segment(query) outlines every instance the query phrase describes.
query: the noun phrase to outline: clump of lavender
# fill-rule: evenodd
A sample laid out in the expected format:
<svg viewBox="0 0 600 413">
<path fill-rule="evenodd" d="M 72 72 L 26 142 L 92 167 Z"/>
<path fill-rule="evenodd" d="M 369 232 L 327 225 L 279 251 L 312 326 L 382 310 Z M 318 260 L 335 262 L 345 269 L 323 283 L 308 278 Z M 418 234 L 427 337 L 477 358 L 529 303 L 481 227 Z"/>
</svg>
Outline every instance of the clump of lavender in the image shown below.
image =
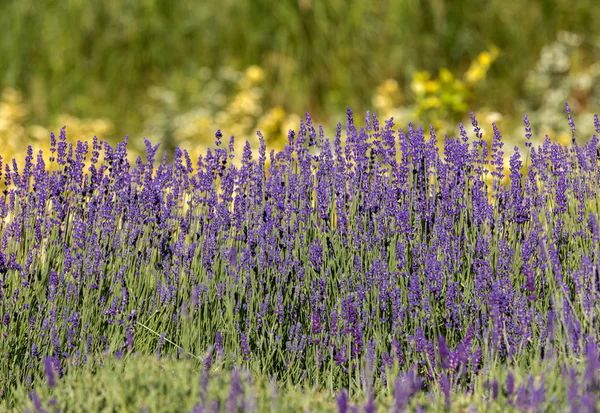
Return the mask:
<svg viewBox="0 0 600 413">
<path fill-rule="evenodd" d="M 503 137 L 495 124 L 492 148 L 488 147 L 473 115 L 474 140 L 461 124 L 459 137 L 447 136 L 440 145 L 432 127 L 428 132 L 410 123 L 405 130 L 370 114 L 366 127 L 359 127 L 349 109 L 345 125 L 339 124 L 334 138 L 328 138 L 307 116 L 297 131 L 290 131 L 284 151 L 267 151 L 263 136 L 257 157 L 247 143 L 240 157 L 221 145 L 222 133 L 217 132 L 217 146 L 193 161 L 185 150 L 176 149 L 173 163 L 156 159 L 158 146 L 146 141 L 147 155 L 130 164 L 127 157 L 127 140 L 113 147 L 101 142 L 69 144 L 63 127 L 58 140 L 51 136 L 52 161 L 29 150 L 23 167 L 14 160 L 1 166 L 6 189 L 0 209 L 0 302 L 2 325 L 0 387 L 8 388 L 31 375 L 33 388 L 46 377 L 49 382 L 61 380 L 61 361 L 84 363 L 95 355 L 153 354 L 180 357 L 203 354 L 214 345 L 217 366 L 245 365 L 288 383 L 347 391 L 338 399 L 341 411 L 346 407 L 345 394 L 376 393 L 384 388 L 394 394 L 396 410 L 403 411 L 416 392 L 440 385 L 448 408 L 454 393 L 471 392 L 479 376 L 511 365 L 532 366 L 548 360 L 571 367 L 584 356 L 590 371 L 576 380 L 570 397 L 575 405 L 588 406 L 597 384 L 600 300 L 598 229 L 600 170 L 598 163 L 598 135 L 567 148 L 548 141 L 534 148 L 529 118 L 524 118 L 527 154 L 514 153 L 510 158 L 509 185 L 501 184 L 505 177 Z M 528 409 L 548 403 L 547 387 L 510 381 L 507 390 L 514 405 Z M 232 391 L 228 405 L 237 410 L 239 391 Z M 499 381 L 489 380 L 491 392 L 499 395 Z M 392 365 L 403 380 L 389 376 Z M 374 399 L 368 398 L 368 409 L 374 409 Z"/>
</svg>

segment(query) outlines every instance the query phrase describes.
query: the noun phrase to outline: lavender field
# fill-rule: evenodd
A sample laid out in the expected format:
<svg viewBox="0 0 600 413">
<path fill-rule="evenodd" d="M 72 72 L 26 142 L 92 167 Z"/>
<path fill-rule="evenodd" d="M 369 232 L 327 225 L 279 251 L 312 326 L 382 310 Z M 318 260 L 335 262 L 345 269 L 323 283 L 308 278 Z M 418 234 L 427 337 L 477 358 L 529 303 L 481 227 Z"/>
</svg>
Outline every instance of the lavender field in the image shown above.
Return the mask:
<svg viewBox="0 0 600 413">
<path fill-rule="evenodd" d="M 2 159 L 3 201 L 0 207 L 0 332 L 0 411 L 61 412 L 101 411 L 228 412 L 272 411 L 391 412 L 419 411 L 452 412 L 596 412 L 600 410 L 600 225 L 600 119 L 595 115 L 593 136 L 579 136 L 568 106 L 565 121 L 572 129 L 573 141 L 565 147 L 548 139 L 538 146 L 528 118 L 524 116 L 523 147 L 504 147 L 500 130 L 493 124 L 493 143 L 489 147 L 474 116 L 471 125 L 458 125 L 455 138 L 409 124 L 406 130 L 368 113 L 360 122 L 350 111 L 330 137 L 306 115 L 281 152 L 269 151 L 260 132 L 258 153 L 247 143 L 242 153 L 234 153 L 234 140 L 216 132 L 214 146 L 195 160 L 183 149 L 157 160 L 158 144 L 146 141 L 146 156 L 129 163 L 126 139 L 114 147 L 99 140 L 69 144 L 65 129 L 50 138 L 50 154 L 24 149 L 18 160 Z"/>
</svg>

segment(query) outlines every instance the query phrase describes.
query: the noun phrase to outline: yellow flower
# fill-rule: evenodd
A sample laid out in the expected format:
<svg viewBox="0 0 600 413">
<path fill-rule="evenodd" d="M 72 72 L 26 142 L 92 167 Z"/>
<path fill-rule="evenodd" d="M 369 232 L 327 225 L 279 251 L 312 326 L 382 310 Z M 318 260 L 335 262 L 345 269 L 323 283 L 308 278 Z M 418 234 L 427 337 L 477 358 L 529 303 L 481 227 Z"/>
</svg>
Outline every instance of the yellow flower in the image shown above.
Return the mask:
<svg viewBox="0 0 600 413">
<path fill-rule="evenodd" d="M 416 95 L 421 95 L 425 94 L 426 90 L 425 83 L 420 81 L 417 81 L 413 80 L 413 82 L 411 84 L 411 88 Z"/>
<path fill-rule="evenodd" d="M 423 100 L 423 107 L 427 109 L 435 108 L 439 108 L 440 107 L 442 102 L 441 101 L 439 97 L 433 96 L 431 97 L 427 97 L 427 98 Z"/>
<path fill-rule="evenodd" d="M 562 132 L 556 139 L 558 143 L 564 146 L 569 145 L 570 145 L 572 141 L 572 137 L 571 134 L 564 132 Z"/>
<path fill-rule="evenodd" d="M 264 73 L 263 69 L 256 65 L 252 65 L 246 69 L 246 77 L 253 83 L 261 83 L 264 78 Z"/>
<path fill-rule="evenodd" d="M 440 86 L 439 82 L 431 80 L 426 82 L 425 83 L 425 89 L 427 93 L 431 93 L 432 94 L 438 92 L 440 88 Z"/>
<path fill-rule="evenodd" d="M 233 101 L 229 107 L 229 111 L 235 114 L 248 114 L 257 115 L 261 113 L 261 109 L 257 102 L 248 91 L 243 91 L 236 95 Z"/>
<path fill-rule="evenodd" d="M 28 135 L 37 140 L 49 140 L 49 138 L 50 132 L 45 128 L 39 125 L 33 125 L 29 127 L 28 126 L 27 131 Z"/>
<path fill-rule="evenodd" d="M 425 82 L 429 80 L 431 76 L 429 72 L 427 71 L 422 71 L 418 72 L 415 72 L 413 75 L 413 81 L 421 82 Z"/>
<path fill-rule="evenodd" d="M 464 82 L 459 79 L 455 79 L 455 80 L 452 85 L 452 89 L 457 93 L 464 93 L 467 91 L 467 87 Z"/>
<path fill-rule="evenodd" d="M 90 121 L 90 128 L 95 134 L 100 135 L 107 135 L 111 133 L 113 129 L 113 123 L 106 119 L 94 119 Z"/>
<path fill-rule="evenodd" d="M 10 130 L 9 129 L 9 127 L 12 126 L 12 123 L 6 118 L 2 116 L 0 116 L 0 131 Z"/>
<path fill-rule="evenodd" d="M 282 132 L 286 135 L 286 139 L 287 137 L 288 131 L 291 129 L 297 129 L 299 125 L 300 119 L 299 115 L 293 114 L 288 114 L 284 120 L 283 120 L 281 128 Z"/>
<path fill-rule="evenodd" d="M 465 75 L 465 79 L 468 83 L 473 84 L 478 82 L 485 78 L 486 72 L 481 66 L 477 64 L 473 64 L 469 69 Z"/>
<path fill-rule="evenodd" d="M 284 108 L 278 105 L 271 109 L 270 113 L 275 119 L 279 121 L 283 119 L 285 117 L 286 113 Z"/>
<path fill-rule="evenodd" d="M 94 135 L 102 139 L 108 137 L 113 129 L 113 125 L 109 120 L 103 119 L 83 119 L 67 114 L 62 114 L 58 116 L 55 128 L 57 130 L 63 126 L 67 126 L 67 131 L 68 137 L 74 141 L 91 139 Z"/>
<path fill-rule="evenodd" d="M 392 105 L 392 100 L 387 96 L 382 95 L 378 94 L 373 97 L 372 102 L 375 107 L 379 109 L 388 108 Z"/>
<path fill-rule="evenodd" d="M 411 86 L 412 91 L 417 95 L 423 95 L 426 90 L 425 84 L 430 78 L 430 73 L 426 71 L 417 72 L 413 73 L 412 79 Z"/>
<path fill-rule="evenodd" d="M 439 73 L 439 77 L 441 82 L 446 83 L 450 83 L 454 80 L 454 76 L 453 75 L 448 69 L 444 68 L 442 68 Z"/>
<path fill-rule="evenodd" d="M 10 103 L 0 103 L 0 117 L 7 119 L 12 122 L 16 123 L 20 123 L 25 117 L 27 113 L 23 105 L 9 102 Z"/>
<path fill-rule="evenodd" d="M 8 103 L 17 104 L 17 105 L 21 103 L 22 101 L 22 96 L 20 92 L 12 88 L 8 87 L 3 90 L 2 95 L 2 100 Z"/>
<path fill-rule="evenodd" d="M 503 115 L 497 112 L 489 112 L 485 114 L 485 117 L 486 123 L 497 123 L 503 120 Z"/>
<path fill-rule="evenodd" d="M 393 94 L 398 92 L 399 88 L 398 83 L 395 79 L 387 79 L 382 83 L 380 87 L 382 92 L 389 94 Z"/>
<path fill-rule="evenodd" d="M 483 52 L 481 53 L 480 53 L 477 59 L 478 63 L 482 66 L 488 68 L 494 59 L 490 52 Z"/>
<path fill-rule="evenodd" d="M 205 115 L 203 115 L 198 117 L 195 121 L 196 127 L 199 129 L 204 130 L 210 128 L 212 122 L 211 118 Z"/>
</svg>

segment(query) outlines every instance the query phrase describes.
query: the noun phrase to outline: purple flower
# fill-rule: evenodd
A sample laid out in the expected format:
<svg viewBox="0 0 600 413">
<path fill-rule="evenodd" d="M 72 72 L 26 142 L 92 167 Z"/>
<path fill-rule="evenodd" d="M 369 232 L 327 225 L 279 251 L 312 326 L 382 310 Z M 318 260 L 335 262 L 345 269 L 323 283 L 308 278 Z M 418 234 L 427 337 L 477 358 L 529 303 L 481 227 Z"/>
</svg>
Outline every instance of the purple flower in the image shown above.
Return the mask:
<svg viewBox="0 0 600 413">
<path fill-rule="evenodd" d="M 530 148 L 532 144 L 531 144 L 530 140 L 532 136 L 532 131 L 529 119 L 526 113 L 524 116 L 524 122 L 525 132 L 525 136 L 527 140 L 526 145 L 529 149 Z"/>
<path fill-rule="evenodd" d="M 544 409 L 550 402 L 569 404 L 576 412 L 593 408 L 598 387 L 598 335 L 594 329 L 600 282 L 598 264 L 600 232 L 597 215 L 599 137 L 567 149 L 548 140 L 533 148 L 531 122 L 524 116 L 527 153 L 511 147 L 509 184 L 505 184 L 504 145 L 496 124 L 490 148 L 473 113 L 470 132 L 460 123 L 456 137 L 438 137 L 431 124 L 428 131 L 411 123 L 403 130 L 368 113 L 361 126 L 348 108 L 345 138 L 338 123 L 333 140 L 307 115 L 296 132 L 290 131 L 283 151 L 267 150 L 268 137 L 259 132 L 257 154 L 247 141 L 238 163 L 234 158 L 233 137 L 227 149 L 220 130 L 215 135 L 215 146 L 193 161 L 181 147 L 157 160 L 159 146 L 145 141 L 146 155 L 129 164 L 126 139 L 114 146 L 98 140 L 68 144 L 64 127 L 58 139 L 51 135 L 51 155 L 58 163 L 46 164 L 43 154 L 23 147 L 24 164 L 0 159 L 0 176 L 8 184 L 0 211 L 0 290 L 2 339 L 16 344 L 4 356 L 10 365 L 24 366 L 17 358 L 24 354 L 33 369 L 40 358 L 49 383 L 57 384 L 64 366 L 83 364 L 94 352 L 110 350 L 109 343 L 122 342 L 109 353 L 121 358 L 125 351 L 147 347 L 133 340 L 138 319 L 148 319 L 159 332 L 157 354 L 183 352 L 163 345 L 167 336 L 194 355 L 213 346 L 222 365 L 226 349 L 245 362 L 254 360 L 284 381 L 322 385 L 324 371 L 340 386 L 363 386 L 366 398 L 350 409 L 346 394 L 346 410 L 374 410 L 374 395 L 382 386 L 395 388 L 394 410 L 403 411 L 420 387 L 441 389 L 447 404 L 453 392 L 473 392 L 480 369 L 503 368 L 525 356 L 529 362 L 551 359 L 572 379 L 566 397 L 555 399 L 555 387 L 533 381 L 515 384 L 516 371 L 509 372 L 505 384 L 490 378 L 486 388 L 491 399 L 504 400 L 501 391 L 517 410 Z M 251 397 L 242 398 L 233 381 L 227 408 L 233 411 L 253 408 Z M 206 355 L 201 387 L 205 387 L 210 367 L 215 361 L 212 350 Z M 190 325 L 206 327 L 207 334 L 188 341 Z M 15 371 L 7 385 L 27 380 L 31 374 Z M 98 321 L 82 316 L 81 305 L 89 306 L 84 314 L 100 314 Z M 18 332 L 26 332 L 33 340 L 13 340 Z M 574 137 L 576 130 L 567 104 L 565 108 Z M 199 404 L 203 411 L 211 408 L 206 395 Z M 397 381 L 389 375 L 396 363 L 400 370 Z M 208 316 L 225 323 L 207 325 L 203 320 Z M 583 360 L 581 367 L 570 371 L 576 360 Z M 600 134 L 600 120 L 595 116 L 594 127 Z M 95 339 L 91 331 L 107 331 Z"/>
<path fill-rule="evenodd" d="M 589 337 L 585 347 L 585 354 L 587 361 L 587 363 L 583 378 L 584 384 L 590 393 L 600 392 L 600 379 L 598 374 L 600 373 L 600 357 L 598 349 L 598 345 L 593 337 Z"/>
<path fill-rule="evenodd" d="M 440 380 L 440 384 L 445 401 L 446 409 L 450 409 L 451 407 L 451 397 L 450 380 L 448 376 L 443 374 Z"/>
<path fill-rule="evenodd" d="M 234 370 L 232 374 L 231 386 L 227 403 L 227 408 L 229 413 L 235 413 L 243 410 L 241 403 L 241 398 L 243 395 L 243 391 L 242 384 L 240 380 L 238 371 Z"/>
<path fill-rule="evenodd" d="M 215 349 L 216 349 L 219 360 L 222 360 L 223 356 L 223 347 L 222 336 L 220 332 L 218 331 L 217 330 L 215 341 Z"/>
<path fill-rule="evenodd" d="M 37 413 L 47 413 L 47 410 L 43 409 L 42 407 L 42 403 L 36 391 L 30 393 L 30 397 L 34 405 L 35 411 Z"/>
<path fill-rule="evenodd" d="M 338 397 L 337 400 L 338 413 L 347 413 L 348 409 L 348 397 L 345 391 L 342 391 Z"/>
<path fill-rule="evenodd" d="M 251 352 L 249 346 L 248 340 L 246 334 L 242 333 L 240 335 L 240 339 L 241 351 L 243 355 L 245 360 L 250 360 L 251 356 Z"/>
<path fill-rule="evenodd" d="M 514 387 L 515 383 L 514 380 L 514 376 L 512 372 L 510 371 L 509 370 L 506 381 L 506 392 L 508 396 L 511 396 L 512 395 L 514 391 Z"/>
<path fill-rule="evenodd" d="M 315 271 L 320 272 L 323 264 L 323 259 L 322 261 L 323 253 L 323 249 L 320 240 L 316 240 L 309 246 L 309 260 L 312 267 Z"/>
<path fill-rule="evenodd" d="M 48 383 L 49 386 L 52 387 L 56 385 L 56 380 L 54 368 L 54 359 L 51 357 L 45 357 L 43 362 L 44 364 L 44 369 L 45 373 Z"/>
<path fill-rule="evenodd" d="M 444 336 L 439 336 L 438 339 L 438 351 L 441 363 L 441 367 L 446 370 L 449 366 L 448 363 L 448 360 L 450 353 Z"/>
<path fill-rule="evenodd" d="M 66 165 L 67 161 L 66 162 L 67 154 L 66 131 L 66 126 L 63 126 L 60 131 L 58 145 L 57 158 L 57 162 L 61 165 Z M 53 135 L 51 133 L 51 140 Z"/>
<path fill-rule="evenodd" d="M 565 103 L 565 111 L 567 115 L 569 125 L 572 131 L 572 140 L 573 146 L 576 142 L 575 137 L 575 130 L 576 132 L 575 124 L 573 118 L 571 114 L 571 111 L 568 103 Z"/>
<path fill-rule="evenodd" d="M 160 356 L 162 347 L 165 339 L 165 333 L 163 332 L 161 332 L 156 352 L 157 355 Z"/>
<path fill-rule="evenodd" d="M 367 413 L 375 413 L 376 411 L 376 405 L 375 400 L 372 395 L 370 396 L 369 396 L 368 400 L 365 406 L 364 407 L 364 412 Z"/>
</svg>

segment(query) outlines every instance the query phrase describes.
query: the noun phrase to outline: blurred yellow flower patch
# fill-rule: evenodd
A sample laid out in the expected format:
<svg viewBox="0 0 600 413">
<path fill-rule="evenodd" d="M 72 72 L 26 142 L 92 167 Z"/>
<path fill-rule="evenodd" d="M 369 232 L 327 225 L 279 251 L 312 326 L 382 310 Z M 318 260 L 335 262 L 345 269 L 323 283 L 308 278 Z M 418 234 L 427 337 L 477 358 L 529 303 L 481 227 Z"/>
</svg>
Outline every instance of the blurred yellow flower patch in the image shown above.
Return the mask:
<svg viewBox="0 0 600 413">
<path fill-rule="evenodd" d="M 373 105 L 379 112 L 383 116 L 390 116 L 392 109 L 403 102 L 403 95 L 397 80 L 393 79 L 386 79 L 378 85 L 373 96 L 371 101 Z"/>
<path fill-rule="evenodd" d="M 264 79 L 264 72 L 262 68 L 256 65 L 252 65 L 246 69 L 245 75 L 251 82 L 257 84 L 257 83 L 261 83 Z"/>
<path fill-rule="evenodd" d="M 69 140 L 77 141 L 78 140 L 84 141 L 91 140 L 95 136 L 101 139 L 105 139 L 109 138 L 114 128 L 112 122 L 107 119 L 100 119 L 80 118 L 67 114 L 60 114 L 56 120 L 54 129 L 58 130 L 63 126 L 67 126 Z"/>
<path fill-rule="evenodd" d="M 489 68 L 499 55 L 500 51 L 497 47 L 493 46 L 487 51 L 480 53 L 475 61 L 473 61 L 471 65 L 465 74 L 465 81 L 470 84 L 475 84 L 485 79 Z"/>
</svg>

